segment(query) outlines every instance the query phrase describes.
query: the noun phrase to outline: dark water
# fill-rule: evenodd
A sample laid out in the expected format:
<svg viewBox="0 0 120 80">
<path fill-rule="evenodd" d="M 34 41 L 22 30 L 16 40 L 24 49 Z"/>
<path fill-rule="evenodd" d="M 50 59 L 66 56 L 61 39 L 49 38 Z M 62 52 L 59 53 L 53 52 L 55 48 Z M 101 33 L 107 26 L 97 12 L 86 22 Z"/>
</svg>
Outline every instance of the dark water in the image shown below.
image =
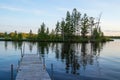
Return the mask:
<svg viewBox="0 0 120 80">
<path fill-rule="evenodd" d="M 95 44 L 87 43 L 71 43 L 73 44 L 67 43 L 34 43 L 24 42 L 20 43 L 16 42 L 3 42 L 5 41 L 0 42 L 0 80 L 10 80 L 10 65 L 13 64 L 14 66 L 14 79 L 15 77 L 17 72 L 16 71 L 18 63 L 18 60 L 20 60 L 21 50 L 21 46 L 23 49 L 24 43 L 25 45 L 25 53 L 30 54 L 38 54 L 42 55 L 43 59 L 45 59 L 47 70 L 52 78 L 55 80 L 120 80 L 120 40 L 115 40 L 114 42 L 100 43 L 93 43 Z M 53 64 L 53 70 L 51 70 L 51 64 Z"/>
</svg>

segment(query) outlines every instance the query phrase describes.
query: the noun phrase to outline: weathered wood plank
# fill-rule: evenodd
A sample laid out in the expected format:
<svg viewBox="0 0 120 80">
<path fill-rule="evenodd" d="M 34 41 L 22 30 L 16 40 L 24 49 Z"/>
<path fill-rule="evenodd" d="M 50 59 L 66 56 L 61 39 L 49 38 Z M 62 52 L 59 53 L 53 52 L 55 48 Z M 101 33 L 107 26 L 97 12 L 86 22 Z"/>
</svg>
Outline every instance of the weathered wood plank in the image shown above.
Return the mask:
<svg viewBox="0 0 120 80">
<path fill-rule="evenodd" d="M 38 55 L 36 54 L 25 54 L 22 59 L 21 63 L 20 64 L 20 68 L 19 66 L 17 77 L 16 75 L 16 80 L 51 80 L 50 77 L 47 72 L 44 68 L 41 60 L 40 60 Z"/>
</svg>

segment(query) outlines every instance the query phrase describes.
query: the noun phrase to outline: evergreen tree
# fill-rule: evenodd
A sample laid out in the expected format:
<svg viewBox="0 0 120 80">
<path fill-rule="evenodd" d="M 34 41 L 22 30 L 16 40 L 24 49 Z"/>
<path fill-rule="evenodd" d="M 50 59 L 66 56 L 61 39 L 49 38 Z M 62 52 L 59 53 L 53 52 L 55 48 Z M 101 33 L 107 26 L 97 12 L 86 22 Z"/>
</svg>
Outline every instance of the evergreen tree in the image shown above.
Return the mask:
<svg viewBox="0 0 120 80">
<path fill-rule="evenodd" d="M 22 33 L 18 33 L 18 40 L 22 40 L 23 38 Z"/>
<path fill-rule="evenodd" d="M 66 26 L 66 32 L 65 30 L 66 34 L 67 39 L 70 39 L 72 35 L 71 24 L 71 16 L 69 11 L 67 11 L 66 18 L 66 23 L 65 28 Z"/>
<path fill-rule="evenodd" d="M 71 15 L 69 11 L 68 10 L 66 14 L 66 18 L 64 21 L 64 18 L 61 22 L 61 24 L 62 25 L 58 26 L 59 24 L 57 21 L 56 27 L 57 31 L 60 29 L 61 34 L 63 41 L 66 40 L 70 40 L 74 38 L 71 36 L 75 36 L 77 32 L 80 32 L 80 26 L 79 28 L 80 22 L 80 16 L 81 16 L 80 12 L 79 12 L 74 8 L 72 13 Z"/>
<path fill-rule="evenodd" d="M 47 28 L 46 34 L 49 35 L 49 28 Z"/>
<path fill-rule="evenodd" d="M 93 36 L 93 28 L 95 24 L 94 19 L 95 18 L 91 17 L 89 19 L 89 24 L 90 30 L 91 40 Z"/>
<path fill-rule="evenodd" d="M 33 35 L 32 30 L 30 30 L 29 35 L 29 37 L 27 38 L 32 39 L 33 37 Z"/>
<path fill-rule="evenodd" d="M 46 24 L 42 23 L 41 27 L 40 31 L 41 29 L 40 33 L 42 34 L 45 34 L 45 25 Z"/>
<path fill-rule="evenodd" d="M 101 36 L 100 35 L 98 31 L 97 28 L 94 28 L 93 33 L 93 40 L 97 39 Z"/>
<path fill-rule="evenodd" d="M 38 32 L 38 39 L 40 36 L 41 31 L 39 27 Z"/>
<path fill-rule="evenodd" d="M 72 12 L 71 19 L 72 22 L 71 26 L 72 24 L 71 30 L 74 35 L 75 35 L 79 25 L 80 17 L 81 16 L 80 11 L 79 13 L 75 7 Z"/>
<path fill-rule="evenodd" d="M 66 31 L 65 27 L 65 23 L 64 18 L 61 22 L 61 35 L 64 42 L 65 38 L 65 31 Z"/>
<path fill-rule="evenodd" d="M 46 33 L 46 38 L 48 41 L 49 37 L 49 28 L 47 28 Z"/>
<path fill-rule="evenodd" d="M 46 27 L 44 23 L 43 22 L 41 26 L 39 30 L 38 28 L 38 39 L 41 40 L 46 40 L 47 36 L 45 27 Z"/>
<path fill-rule="evenodd" d="M 60 24 L 57 20 L 57 22 L 55 30 L 57 36 L 58 34 L 61 30 L 60 29 Z"/>
<path fill-rule="evenodd" d="M 50 34 L 50 40 L 55 40 L 55 30 L 53 28 Z"/>
<path fill-rule="evenodd" d="M 15 30 L 13 38 L 13 40 L 17 40 L 18 38 L 17 31 Z"/>
<path fill-rule="evenodd" d="M 84 38 L 88 37 L 86 36 L 88 33 L 89 26 L 88 22 L 89 22 L 87 14 L 84 14 L 84 15 L 81 21 L 81 34 L 83 38 Z"/>
<path fill-rule="evenodd" d="M 4 38 L 7 39 L 8 37 L 8 33 L 6 31 L 4 34 Z"/>
</svg>

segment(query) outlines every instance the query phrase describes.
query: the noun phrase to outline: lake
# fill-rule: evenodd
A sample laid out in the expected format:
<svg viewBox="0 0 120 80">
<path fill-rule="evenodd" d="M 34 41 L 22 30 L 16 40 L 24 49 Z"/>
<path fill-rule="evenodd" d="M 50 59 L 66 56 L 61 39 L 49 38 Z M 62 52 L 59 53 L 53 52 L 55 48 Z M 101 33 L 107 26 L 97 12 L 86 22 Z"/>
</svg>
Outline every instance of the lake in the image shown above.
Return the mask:
<svg viewBox="0 0 120 80">
<path fill-rule="evenodd" d="M 115 41 L 103 43 L 53 43 L 39 42 L 41 43 L 33 42 L 12 42 L 0 41 L 0 80 L 10 80 L 10 67 L 12 63 L 14 66 L 14 78 L 16 77 L 17 71 L 18 61 L 19 61 L 21 57 L 21 48 L 25 48 L 23 49 L 22 49 L 25 53 L 26 54 L 39 54 L 43 57 L 42 58 L 46 65 L 46 68 L 50 76 L 55 80 L 120 80 L 120 40 L 118 39 L 115 40 Z M 51 65 L 52 63 L 53 67 L 51 69 Z"/>
</svg>

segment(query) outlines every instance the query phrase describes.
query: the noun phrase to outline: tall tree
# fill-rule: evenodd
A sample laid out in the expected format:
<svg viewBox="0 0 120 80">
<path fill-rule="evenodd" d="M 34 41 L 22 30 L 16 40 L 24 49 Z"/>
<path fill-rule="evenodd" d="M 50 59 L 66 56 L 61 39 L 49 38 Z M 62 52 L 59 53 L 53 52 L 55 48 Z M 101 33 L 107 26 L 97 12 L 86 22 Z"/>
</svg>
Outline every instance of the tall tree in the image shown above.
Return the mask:
<svg viewBox="0 0 120 80">
<path fill-rule="evenodd" d="M 64 18 L 61 22 L 61 33 L 63 41 L 65 40 L 65 31 L 66 31 L 65 27 L 65 23 Z"/>
<path fill-rule="evenodd" d="M 89 20 L 89 25 L 91 38 L 92 40 L 93 36 L 93 31 L 95 24 L 96 24 L 94 20 L 96 20 L 92 17 L 90 17 Z"/>
<path fill-rule="evenodd" d="M 72 13 L 71 15 L 69 11 L 67 11 L 66 15 L 66 19 L 65 20 L 63 19 L 60 24 L 61 24 L 60 27 L 61 28 L 57 28 L 60 26 L 58 26 L 59 24 L 58 22 L 56 26 L 57 30 L 60 29 L 61 35 L 63 39 L 63 41 L 66 40 L 70 39 L 69 40 L 73 39 L 72 35 L 73 36 L 75 36 L 77 32 L 80 32 L 80 26 L 79 28 L 80 24 L 80 18 L 81 16 L 80 11 L 79 13 L 75 7 L 72 12 Z"/>
<path fill-rule="evenodd" d="M 43 22 L 41 26 L 41 31 L 40 32 L 41 34 L 45 34 L 45 24 Z"/>
<path fill-rule="evenodd" d="M 30 30 L 29 35 L 29 37 L 27 38 L 32 39 L 33 37 L 33 35 L 32 30 Z"/>
<path fill-rule="evenodd" d="M 49 34 L 49 28 L 47 28 L 46 33 L 48 36 Z"/>
<path fill-rule="evenodd" d="M 50 34 L 50 38 L 51 40 L 55 40 L 55 30 L 53 28 Z"/>
<path fill-rule="evenodd" d="M 59 29 L 61 29 L 60 26 L 60 22 L 57 21 L 56 27 L 55 30 L 57 36 L 58 34 L 61 30 Z"/>
<path fill-rule="evenodd" d="M 17 40 L 18 36 L 17 31 L 15 30 L 13 38 L 15 40 Z"/>
<path fill-rule="evenodd" d="M 93 31 L 93 40 L 96 39 L 97 39 L 101 36 L 100 35 L 98 31 L 98 28 L 95 27 Z"/>
<path fill-rule="evenodd" d="M 22 33 L 18 33 L 18 40 L 22 40 L 23 38 Z"/>
<path fill-rule="evenodd" d="M 46 39 L 49 39 L 49 28 L 47 28 L 46 33 Z"/>
<path fill-rule="evenodd" d="M 72 20 L 72 25 L 71 29 L 74 35 L 75 35 L 78 28 L 79 23 L 81 14 L 80 15 L 80 11 L 79 13 L 75 7 L 72 12 L 71 18 Z"/>
<path fill-rule="evenodd" d="M 81 21 L 81 34 L 83 38 L 86 38 L 86 36 L 88 32 L 89 27 L 89 23 L 87 22 L 89 22 L 87 14 L 84 14 L 84 15 Z"/>
<path fill-rule="evenodd" d="M 7 39 L 8 37 L 8 33 L 6 31 L 4 34 L 4 38 Z"/>
<path fill-rule="evenodd" d="M 45 27 L 46 27 L 44 23 L 42 23 L 40 29 L 38 29 L 38 39 L 41 40 L 45 40 L 47 37 L 46 31 Z"/>
<path fill-rule="evenodd" d="M 69 40 L 71 35 L 72 37 L 71 25 L 71 16 L 69 11 L 67 11 L 66 16 L 66 24 L 65 25 L 66 29 L 65 33 L 66 31 L 66 36 Z"/>
</svg>

